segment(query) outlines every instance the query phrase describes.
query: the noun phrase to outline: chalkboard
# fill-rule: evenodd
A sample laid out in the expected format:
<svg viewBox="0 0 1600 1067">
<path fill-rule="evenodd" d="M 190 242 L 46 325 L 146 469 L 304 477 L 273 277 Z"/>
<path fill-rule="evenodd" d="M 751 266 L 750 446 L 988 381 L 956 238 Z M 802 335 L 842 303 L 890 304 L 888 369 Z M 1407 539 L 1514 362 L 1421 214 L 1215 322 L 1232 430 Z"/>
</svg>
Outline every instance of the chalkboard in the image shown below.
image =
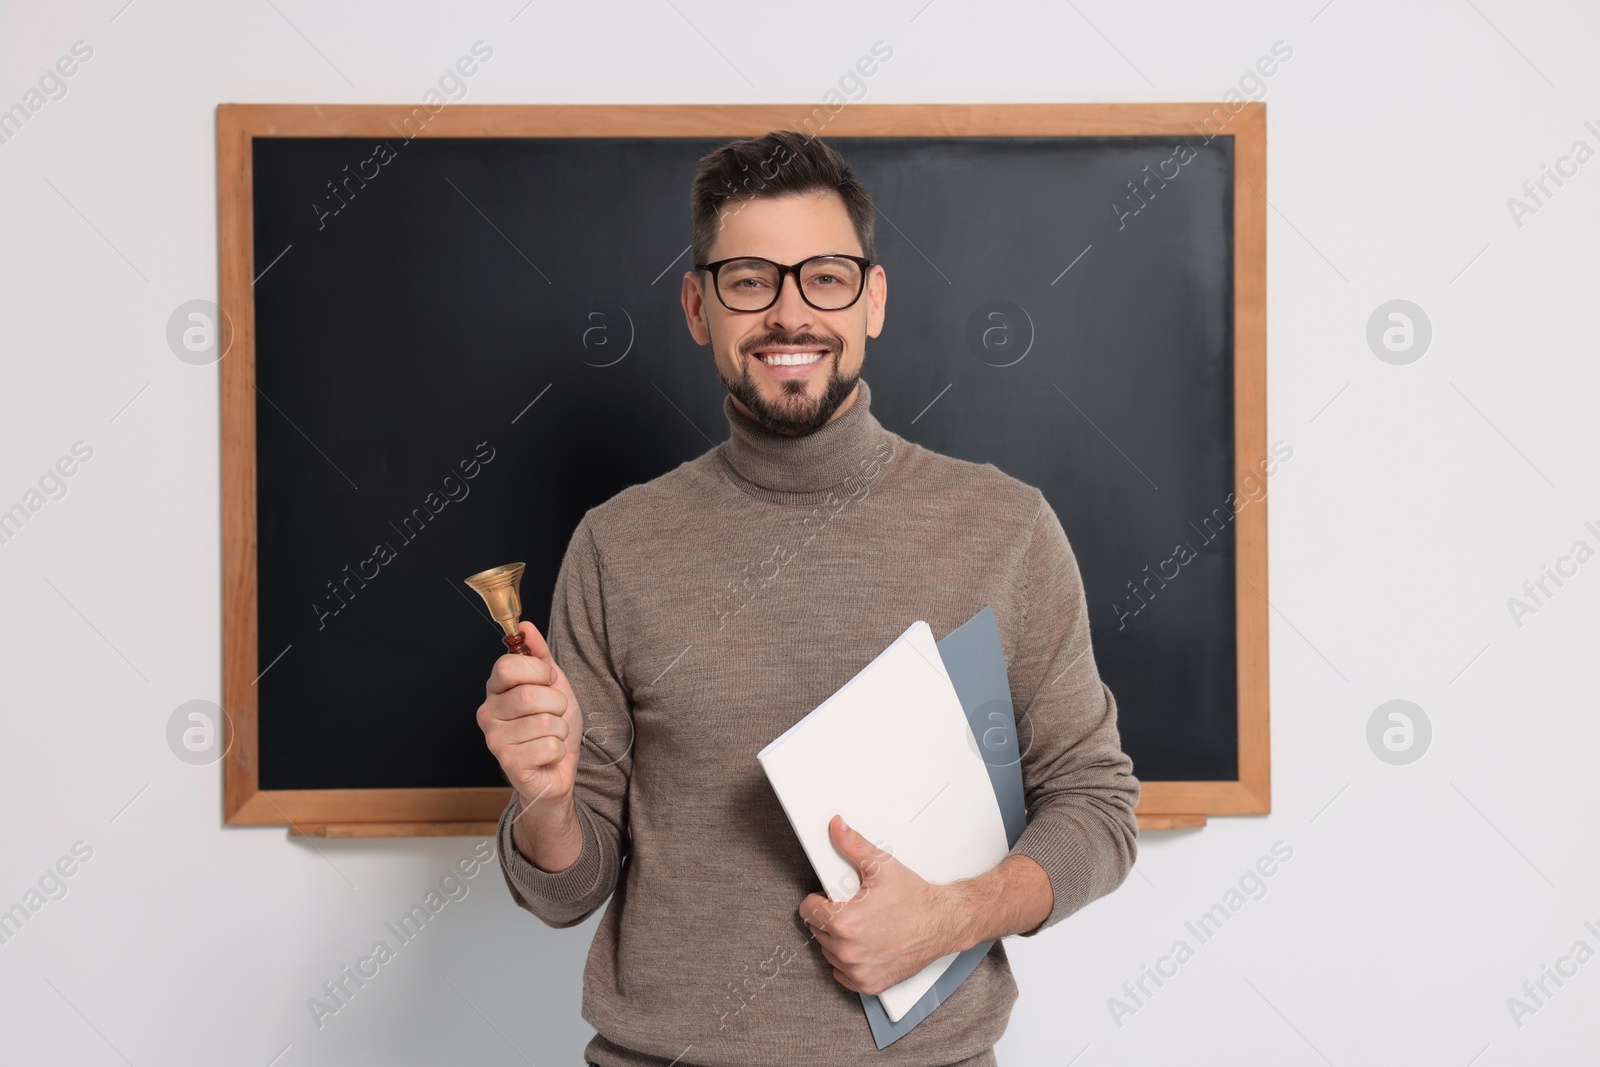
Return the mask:
<svg viewBox="0 0 1600 1067">
<path fill-rule="evenodd" d="M 297 108 L 273 108 L 272 135 L 234 139 L 248 183 L 249 323 L 230 358 L 253 373 L 247 410 L 224 389 L 224 415 L 253 423 L 255 651 L 237 755 L 230 750 L 230 820 L 330 824 L 454 824 L 497 814 L 505 783 L 472 716 L 499 634 L 461 577 L 502 561 L 525 560 L 524 615 L 543 628 L 566 541 L 585 509 L 700 454 L 725 435 L 723 387 L 685 329 L 678 293 L 688 247 L 687 192 L 698 157 L 732 137 L 788 125 L 778 108 L 755 132 L 728 125 L 725 108 L 701 117 L 705 135 L 539 130 L 440 136 L 447 110 L 412 140 L 375 121 L 385 109 L 345 108 L 338 129 L 306 128 Z M 1077 133 L 948 131 L 948 117 L 931 131 L 891 122 L 856 134 L 840 119 L 826 134 L 873 193 L 878 208 L 877 255 L 891 282 L 886 328 L 866 353 L 875 415 L 890 429 L 937 451 L 995 466 L 1041 489 L 1058 513 L 1082 567 L 1097 664 L 1118 702 L 1123 742 L 1146 789 L 1143 815 L 1264 810 L 1265 662 L 1265 631 L 1241 573 L 1265 594 L 1264 500 L 1241 507 L 1240 477 L 1265 456 L 1263 425 L 1241 380 L 1240 132 L 1260 129 L 1222 106 L 1227 132 L 1194 126 L 1181 142 L 1173 129 L 1112 133 L 1076 114 Z M 279 812 L 241 812 L 256 791 L 281 800 Z"/>
</svg>

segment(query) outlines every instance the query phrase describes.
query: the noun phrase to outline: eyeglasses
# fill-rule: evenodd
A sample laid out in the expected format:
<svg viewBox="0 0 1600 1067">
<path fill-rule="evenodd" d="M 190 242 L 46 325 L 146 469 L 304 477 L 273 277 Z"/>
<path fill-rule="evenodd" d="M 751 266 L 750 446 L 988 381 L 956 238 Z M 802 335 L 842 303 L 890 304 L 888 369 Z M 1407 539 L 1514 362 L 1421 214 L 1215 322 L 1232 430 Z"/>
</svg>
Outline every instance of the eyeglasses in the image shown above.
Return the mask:
<svg viewBox="0 0 1600 1067">
<path fill-rule="evenodd" d="M 824 254 L 811 257 L 791 265 L 782 265 L 760 257 L 740 257 L 694 266 L 711 273 L 713 286 L 722 304 L 731 311 L 756 312 L 767 310 L 777 302 L 785 276 L 793 272 L 801 298 L 813 308 L 823 311 L 843 310 L 852 306 L 863 292 L 867 269 L 873 264 L 870 259 L 844 254 Z"/>
</svg>

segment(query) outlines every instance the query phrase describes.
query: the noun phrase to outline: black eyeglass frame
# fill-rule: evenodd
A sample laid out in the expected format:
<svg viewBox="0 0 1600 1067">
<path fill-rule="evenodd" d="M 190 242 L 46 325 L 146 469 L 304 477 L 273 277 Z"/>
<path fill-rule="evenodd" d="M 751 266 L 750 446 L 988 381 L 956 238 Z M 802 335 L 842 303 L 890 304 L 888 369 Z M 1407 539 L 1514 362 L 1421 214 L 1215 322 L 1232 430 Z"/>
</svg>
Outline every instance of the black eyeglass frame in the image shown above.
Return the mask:
<svg viewBox="0 0 1600 1067">
<path fill-rule="evenodd" d="M 806 304 L 819 311 L 840 311 L 849 309 L 857 303 L 864 292 L 869 270 L 874 265 L 872 260 L 864 257 L 839 253 L 827 253 L 809 257 L 794 264 L 783 265 L 762 257 L 748 256 L 733 257 L 711 263 L 694 265 L 696 270 L 708 271 L 711 275 L 712 286 L 723 306 L 731 311 L 743 313 L 759 313 L 770 309 L 780 298 L 785 278 L 792 273 L 800 296 Z M 825 260 L 841 259 L 856 263 L 861 271 L 857 293 L 849 302 L 837 308 L 823 308 L 811 301 L 804 291 L 799 271 L 801 267 L 816 260 Z M 746 262 L 754 260 L 767 263 L 778 270 L 779 276 L 772 300 L 761 308 L 735 308 L 728 304 L 720 289 L 718 273 L 723 266 L 735 262 Z"/>
</svg>

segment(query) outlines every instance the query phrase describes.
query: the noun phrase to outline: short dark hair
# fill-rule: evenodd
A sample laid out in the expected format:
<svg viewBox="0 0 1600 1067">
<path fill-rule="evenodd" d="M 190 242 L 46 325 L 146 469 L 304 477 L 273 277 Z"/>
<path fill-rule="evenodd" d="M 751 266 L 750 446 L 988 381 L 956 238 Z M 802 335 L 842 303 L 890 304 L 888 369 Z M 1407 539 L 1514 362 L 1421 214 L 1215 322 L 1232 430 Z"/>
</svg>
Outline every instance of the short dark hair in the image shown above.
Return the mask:
<svg viewBox="0 0 1600 1067">
<path fill-rule="evenodd" d="M 815 136 L 789 131 L 772 131 L 760 137 L 730 142 L 701 158 L 691 189 L 691 212 L 693 227 L 691 264 L 706 262 L 721 225 L 721 208 L 729 201 L 795 195 L 821 190 L 835 192 L 842 200 L 866 258 L 874 258 L 873 234 L 875 213 L 870 195 L 838 152 Z"/>
</svg>

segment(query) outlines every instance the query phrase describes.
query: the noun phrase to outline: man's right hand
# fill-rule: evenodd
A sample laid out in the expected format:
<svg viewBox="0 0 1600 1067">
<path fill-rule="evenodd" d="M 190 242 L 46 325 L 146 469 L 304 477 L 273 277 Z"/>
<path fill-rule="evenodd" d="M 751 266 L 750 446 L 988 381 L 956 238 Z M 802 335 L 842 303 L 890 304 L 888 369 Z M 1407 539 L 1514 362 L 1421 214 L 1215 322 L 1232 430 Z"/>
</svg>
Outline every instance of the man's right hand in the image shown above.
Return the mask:
<svg viewBox="0 0 1600 1067">
<path fill-rule="evenodd" d="M 519 796 L 519 814 L 530 809 L 548 816 L 569 813 L 583 731 L 583 719 L 579 704 L 566 676 L 555 663 L 545 640 L 533 624 L 524 620 L 519 626 L 531 656 L 507 654 L 498 658 L 486 684 L 486 698 L 476 714 L 488 747 Z"/>
</svg>

